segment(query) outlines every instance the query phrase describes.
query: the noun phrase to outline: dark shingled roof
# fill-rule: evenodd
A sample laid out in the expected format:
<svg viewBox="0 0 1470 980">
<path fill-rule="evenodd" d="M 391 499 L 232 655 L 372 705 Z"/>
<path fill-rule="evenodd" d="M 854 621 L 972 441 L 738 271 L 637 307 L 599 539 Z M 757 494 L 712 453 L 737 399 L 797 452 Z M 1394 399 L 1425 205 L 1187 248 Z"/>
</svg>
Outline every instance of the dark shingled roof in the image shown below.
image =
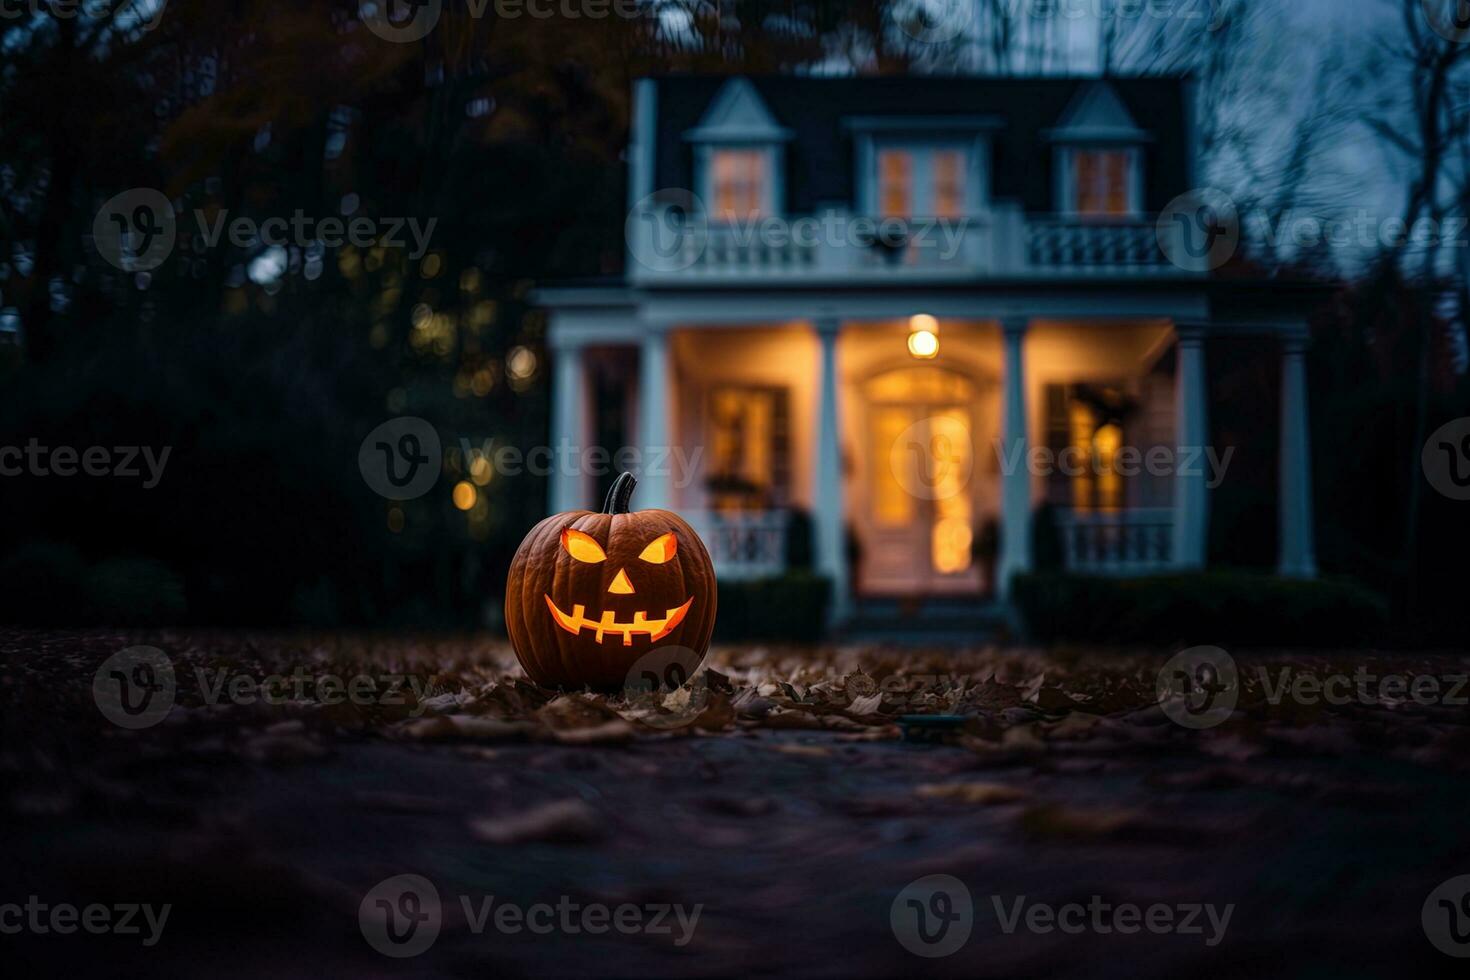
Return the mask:
<svg viewBox="0 0 1470 980">
<path fill-rule="evenodd" d="M 778 123 L 795 133 L 787 149 L 787 212 L 810 213 L 819 205 L 854 202 L 852 134 L 843 127 L 843 118 L 858 116 L 998 116 L 1004 123 L 993 135 L 992 197 L 1019 199 L 1027 212 L 1054 211 L 1051 144 L 1042 133 L 1056 126 L 1073 96 L 1096 78 L 986 78 L 967 76 L 834 77 L 747 76 Z M 1175 77 L 1107 79 L 1139 127 L 1154 137 L 1143 146 L 1145 164 L 1144 209 L 1155 213 L 1188 188 L 1186 79 Z M 693 188 L 692 151 L 683 134 L 698 125 L 713 98 L 730 76 L 657 77 L 657 188 Z"/>
</svg>

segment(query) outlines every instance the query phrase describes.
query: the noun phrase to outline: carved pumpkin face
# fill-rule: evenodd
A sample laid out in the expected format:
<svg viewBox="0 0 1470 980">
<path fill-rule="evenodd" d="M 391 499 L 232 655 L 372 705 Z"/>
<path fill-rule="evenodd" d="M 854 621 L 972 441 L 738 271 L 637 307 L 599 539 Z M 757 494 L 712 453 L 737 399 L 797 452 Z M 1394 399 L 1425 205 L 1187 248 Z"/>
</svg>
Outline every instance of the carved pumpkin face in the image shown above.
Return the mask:
<svg viewBox="0 0 1470 980">
<path fill-rule="evenodd" d="M 716 595 L 713 567 L 703 544 L 685 520 L 665 510 L 627 511 L 635 479 L 623 473 L 615 483 L 603 513 L 567 512 L 542 520 L 525 538 L 512 561 L 507 585 L 505 620 L 518 659 L 529 676 L 544 687 L 622 689 L 634 664 L 657 648 L 684 646 L 701 659 L 708 647 L 715 617 Z"/>
</svg>

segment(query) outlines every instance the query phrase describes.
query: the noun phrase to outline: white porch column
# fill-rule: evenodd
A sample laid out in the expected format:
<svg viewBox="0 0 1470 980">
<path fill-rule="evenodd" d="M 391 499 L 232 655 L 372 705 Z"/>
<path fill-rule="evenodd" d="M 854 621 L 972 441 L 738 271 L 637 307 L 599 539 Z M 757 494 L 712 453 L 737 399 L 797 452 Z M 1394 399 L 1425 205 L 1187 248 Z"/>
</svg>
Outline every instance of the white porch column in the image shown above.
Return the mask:
<svg viewBox="0 0 1470 980">
<path fill-rule="evenodd" d="M 997 563 L 996 593 L 1002 598 L 1008 597 L 1012 575 L 1030 570 L 1032 562 L 1031 535 L 1031 486 L 1027 429 L 1027 396 L 1023 349 L 1028 322 L 1025 317 L 1008 317 L 1001 322 L 1004 341 L 1002 465 L 1001 521 L 1000 548 Z"/>
<path fill-rule="evenodd" d="M 1310 440 L 1306 375 L 1304 357 L 1307 341 L 1303 334 L 1290 334 L 1282 338 L 1279 483 L 1279 575 L 1298 578 L 1313 578 L 1317 573 L 1314 546 Z"/>
<path fill-rule="evenodd" d="M 1194 459 L 1197 465 L 1184 470 L 1176 465 L 1174 488 L 1173 562 L 1176 567 L 1188 569 L 1201 568 L 1205 565 L 1208 534 L 1208 515 L 1207 476 L 1202 454 L 1208 440 L 1207 398 L 1204 352 L 1205 329 L 1199 324 L 1176 324 L 1177 348 L 1175 391 L 1176 461 Z"/>
<path fill-rule="evenodd" d="M 841 439 L 836 345 L 841 326 L 840 319 L 824 318 L 815 321 L 814 325 L 820 342 L 820 402 L 812 506 L 817 572 L 832 581 L 833 600 L 830 619 L 840 622 L 850 610 L 841 457 Z"/>
<path fill-rule="evenodd" d="M 557 447 L 566 444 L 576 448 L 579 453 L 587 447 L 586 428 L 587 415 L 586 376 L 583 364 L 583 350 L 581 342 L 558 338 L 554 332 L 548 337 L 554 363 L 554 387 L 550 421 L 549 443 L 553 450 L 552 471 L 548 483 L 550 513 L 590 508 L 592 503 L 588 497 L 585 476 L 578 466 L 568 465 L 574 457 L 557 451 Z"/>
<path fill-rule="evenodd" d="M 642 455 L 638 488 L 638 509 L 668 509 L 672 504 L 671 470 L 668 464 L 668 454 L 671 446 L 669 420 L 670 388 L 667 351 L 668 337 L 667 328 L 660 325 L 647 325 L 642 339 L 639 370 L 639 444 Z M 648 467 L 657 462 L 663 462 L 659 472 L 650 472 Z"/>
</svg>

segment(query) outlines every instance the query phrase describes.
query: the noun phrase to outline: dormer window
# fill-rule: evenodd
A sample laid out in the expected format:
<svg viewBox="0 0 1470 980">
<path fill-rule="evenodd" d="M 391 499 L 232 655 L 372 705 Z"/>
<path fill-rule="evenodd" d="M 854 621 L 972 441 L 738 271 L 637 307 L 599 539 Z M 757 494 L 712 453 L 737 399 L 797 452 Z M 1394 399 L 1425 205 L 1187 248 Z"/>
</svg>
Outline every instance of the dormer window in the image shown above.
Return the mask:
<svg viewBox="0 0 1470 980">
<path fill-rule="evenodd" d="M 1043 134 L 1054 144 L 1054 160 L 1056 211 L 1065 214 L 1098 217 L 1137 216 L 1143 211 L 1143 146 L 1153 137 L 1138 127 L 1110 83 L 1096 81 L 1080 88 L 1062 115 L 1058 126 Z"/>
<path fill-rule="evenodd" d="M 968 197 L 970 182 L 966 177 L 970 169 L 968 147 L 961 145 L 936 145 L 906 144 L 898 146 L 880 146 L 875 153 L 875 192 L 873 196 L 877 216 L 903 218 L 939 218 L 958 219 L 971 211 Z"/>
<path fill-rule="evenodd" d="M 960 220 L 984 211 L 988 202 L 989 134 L 1002 126 L 1002 119 L 992 116 L 939 116 L 892 115 L 848 117 L 843 124 L 853 135 L 856 183 L 855 204 L 858 213 L 870 217 Z"/>
<path fill-rule="evenodd" d="M 760 216 L 767 208 L 767 189 L 769 178 L 767 153 L 762 150 L 740 149 L 713 149 L 708 156 L 711 169 L 711 191 L 709 205 L 711 220 L 728 223 L 750 220 Z"/>
<path fill-rule="evenodd" d="M 1071 207 L 1066 210 L 1085 215 L 1124 215 L 1136 213 L 1140 205 L 1133 199 L 1135 155 L 1137 151 L 1126 148 L 1076 148 L 1071 151 L 1072 173 L 1070 177 L 1073 187 Z"/>
<path fill-rule="evenodd" d="M 748 79 L 735 78 L 726 83 L 716 95 L 696 128 L 684 132 L 684 139 L 692 145 L 695 165 L 695 188 L 713 222 L 734 224 L 783 212 L 785 143 L 791 139 L 791 131 L 779 126 Z"/>
</svg>

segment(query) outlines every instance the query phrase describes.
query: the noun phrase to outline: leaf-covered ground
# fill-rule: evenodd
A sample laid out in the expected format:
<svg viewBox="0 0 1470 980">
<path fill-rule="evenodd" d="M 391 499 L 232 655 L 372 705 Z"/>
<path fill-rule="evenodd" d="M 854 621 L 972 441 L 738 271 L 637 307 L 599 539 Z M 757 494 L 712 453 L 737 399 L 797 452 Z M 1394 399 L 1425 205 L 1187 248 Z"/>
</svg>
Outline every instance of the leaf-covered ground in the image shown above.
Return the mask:
<svg viewBox="0 0 1470 980">
<path fill-rule="evenodd" d="M 0 901 L 171 903 L 173 912 L 155 948 L 125 936 L 0 935 L 0 946 L 38 975 L 77 971 L 209 975 L 680 976 L 1028 976 L 1435 975 L 1459 964 L 1431 946 L 1420 920 L 1426 896 L 1446 878 L 1469 873 L 1470 713 L 1451 691 L 1470 659 L 1459 655 L 1237 656 L 1243 690 L 1230 720 L 1202 731 L 1175 725 L 1156 702 L 1155 679 L 1172 651 L 719 648 L 702 683 L 667 697 L 546 692 L 527 682 L 504 645 L 473 637 L 8 631 L 0 634 L 0 757 L 6 826 Z M 679 946 L 666 935 L 476 933 L 458 900 L 506 902 L 677 903 L 702 910 L 691 940 Z M 1097 901 L 1113 904 L 1234 907 L 1228 927 L 1213 945 L 1205 934 L 1004 929 L 998 909 Z M 410 960 L 387 959 L 369 947 L 358 924 L 359 904 L 378 881 L 405 872 L 431 879 L 444 901 L 443 931 L 430 950 Z M 921 960 L 904 949 L 889 923 L 896 896 L 911 881 L 937 873 L 964 881 L 975 905 L 972 936 L 953 956 Z M 108 722 L 93 699 L 93 677 L 110 655 L 141 643 L 165 652 L 176 673 L 175 706 L 159 724 L 133 732 Z M 1438 678 L 1438 695 L 1419 699 L 1374 686 L 1340 706 L 1278 696 L 1281 678 L 1360 672 Z M 333 704 L 324 677 L 367 678 L 357 697 Z M 956 716 L 937 730 L 902 723 L 908 715 Z M 276 675 L 277 704 L 242 695 Z"/>
</svg>

